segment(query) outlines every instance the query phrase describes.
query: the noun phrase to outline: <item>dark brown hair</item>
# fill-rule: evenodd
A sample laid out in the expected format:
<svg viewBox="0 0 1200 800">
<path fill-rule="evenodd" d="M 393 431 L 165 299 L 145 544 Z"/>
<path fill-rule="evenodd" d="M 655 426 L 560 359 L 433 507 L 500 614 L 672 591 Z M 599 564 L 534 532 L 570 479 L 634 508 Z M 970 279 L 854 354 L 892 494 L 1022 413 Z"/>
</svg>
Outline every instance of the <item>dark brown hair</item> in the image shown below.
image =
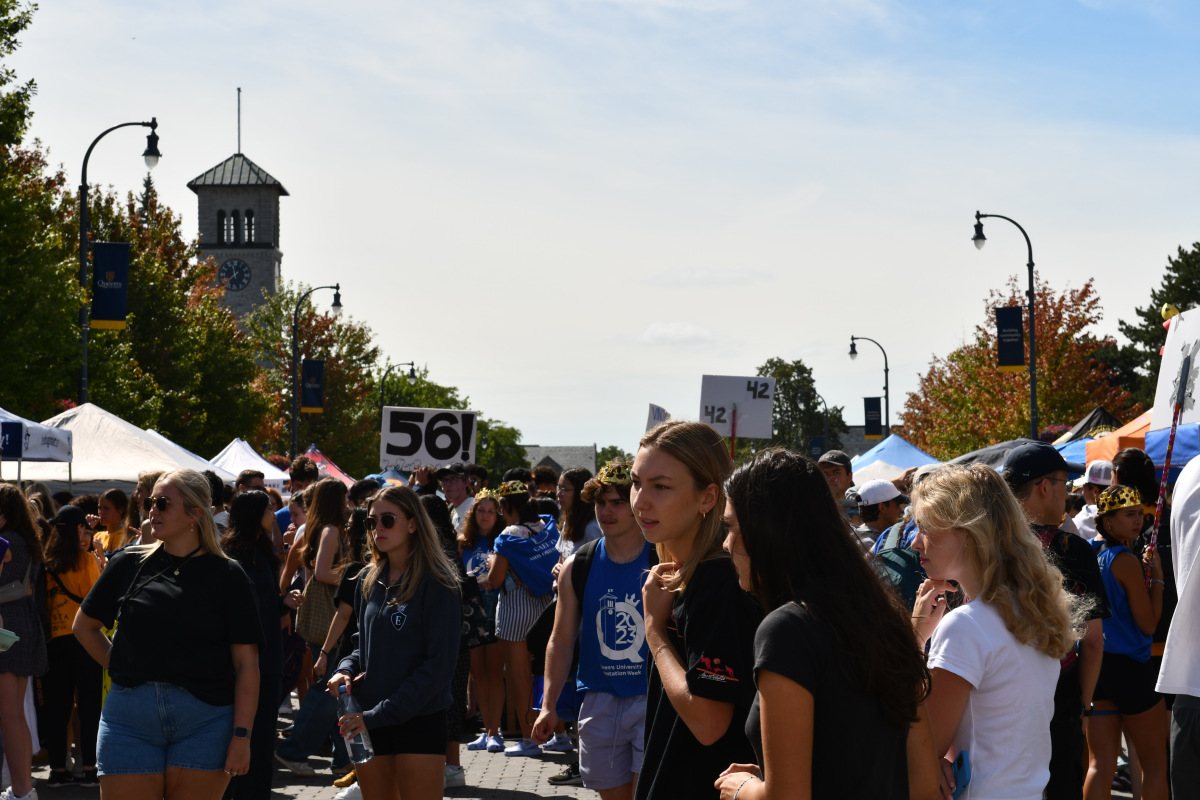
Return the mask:
<svg viewBox="0 0 1200 800">
<path fill-rule="evenodd" d="M 595 513 L 594 506 L 590 500 L 584 497 L 583 491 L 587 483 L 593 476 L 589 470 L 579 467 L 565 469 L 560 478 L 566 479 L 574 489 L 574 497 L 572 501 L 572 508 L 569 516 L 564 515 L 562 531 L 562 535 L 569 541 L 576 542 L 582 538 L 589 522 L 595 519 Z"/>
<path fill-rule="evenodd" d="M 458 541 L 468 550 L 473 549 L 481 535 L 486 535 L 493 538 L 505 528 L 499 501 L 495 496 L 491 497 L 477 498 L 468 511 L 462 532 L 458 535 Z M 486 532 L 481 531 L 476 516 L 477 509 L 482 502 L 492 502 L 496 508 L 496 521 L 492 529 Z"/>
<path fill-rule="evenodd" d="M 837 665 L 850 684 L 877 699 L 886 722 L 898 731 L 907 731 L 930 688 L 930 677 L 919 648 L 915 646 L 910 615 L 895 592 L 885 586 L 863 556 L 860 546 L 844 523 L 823 474 L 815 462 L 787 450 L 772 448 L 759 451 L 751 460 L 737 467 L 726 482 L 727 495 L 738 521 L 742 541 L 750 560 L 752 590 L 768 612 L 791 602 L 797 603 L 823 627 L 833 644 Z"/>
<path fill-rule="evenodd" d="M 6 531 L 17 531 L 24 542 L 30 557 L 34 562 L 41 563 L 44 559 L 32 508 L 29 501 L 19 489 L 10 484 L 0 482 L 0 515 L 4 515 L 6 522 Z"/>
<path fill-rule="evenodd" d="M 339 574 L 345 565 L 346 556 L 341 534 L 346 522 L 347 512 L 346 506 L 347 486 L 337 479 L 326 478 L 311 486 L 307 493 L 305 533 L 301 562 L 306 570 L 313 570 L 323 530 L 328 526 L 335 526 L 338 530 L 338 547 L 333 566 L 333 571 Z"/>
</svg>

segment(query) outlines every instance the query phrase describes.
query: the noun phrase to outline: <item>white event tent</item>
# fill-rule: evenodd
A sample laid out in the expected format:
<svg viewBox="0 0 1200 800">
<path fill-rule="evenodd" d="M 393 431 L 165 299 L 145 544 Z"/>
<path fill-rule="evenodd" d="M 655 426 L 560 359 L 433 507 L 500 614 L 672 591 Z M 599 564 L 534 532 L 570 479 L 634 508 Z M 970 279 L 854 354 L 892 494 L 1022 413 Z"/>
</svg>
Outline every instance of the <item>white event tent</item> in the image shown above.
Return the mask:
<svg viewBox="0 0 1200 800">
<path fill-rule="evenodd" d="M 192 469 L 199 471 L 211 469 L 224 481 L 231 483 L 235 476 L 177 445 L 156 433 L 144 430 L 93 404 L 88 403 L 64 412 L 43 422 L 45 426 L 71 432 L 73 436 L 73 471 L 69 477 L 68 464 L 47 462 L 24 465 L 23 480 L 47 482 L 53 491 L 67 488 L 69 478 L 74 482 L 73 490 L 77 493 L 97 494 L 109 488 L 119 488 L 129 493 L 135 488 L 138 474 L 143 471 L 154 470 Z"/>
<path fill-rule="evenodd" d="M 72 436 L 71 432 L 29 421 L 0 408 L 0 465 L 4 461 L 16 462 L 7 479 L 24 479 L 23 462 L 39 462 L 50 461 L 70 464 L 72 460 Z M 2 464 L 0 466 L 0 479 L 4 479 Z"/>
<path fill-rule="evenodd" d="M 268 488 L 273 488 L 282 493 L 286 482 L 290 480 L 290 475 L 259 455 L 251 445 L 241 438 L 236 438 L 212 459 L 212 463 L 236 475 L 244 470 L 256 470 L 264 473 L 264 482 Z"/>
</svg>

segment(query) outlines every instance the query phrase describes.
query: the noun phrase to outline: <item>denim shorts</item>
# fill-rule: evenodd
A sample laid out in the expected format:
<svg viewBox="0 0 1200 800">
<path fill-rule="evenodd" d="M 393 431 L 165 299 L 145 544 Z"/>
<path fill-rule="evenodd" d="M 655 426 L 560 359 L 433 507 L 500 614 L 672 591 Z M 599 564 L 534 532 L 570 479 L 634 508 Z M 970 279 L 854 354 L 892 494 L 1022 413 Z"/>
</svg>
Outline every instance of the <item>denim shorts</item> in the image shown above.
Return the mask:
<svg viewBox="0 0 1200 800">
<path fill-rule="evenodd" d="M 97 767 L 100 775 L 165 773 L 166 767 L 211 771 L 223 770 L 233 731 L 234 706 L 214 706 L 200 700 L 184 689 L 168 683 L 150 682 L 137 687 L 128 688 L 113 684 L 106 698 L 101 716 L 97 748 Z"/>
</svg>

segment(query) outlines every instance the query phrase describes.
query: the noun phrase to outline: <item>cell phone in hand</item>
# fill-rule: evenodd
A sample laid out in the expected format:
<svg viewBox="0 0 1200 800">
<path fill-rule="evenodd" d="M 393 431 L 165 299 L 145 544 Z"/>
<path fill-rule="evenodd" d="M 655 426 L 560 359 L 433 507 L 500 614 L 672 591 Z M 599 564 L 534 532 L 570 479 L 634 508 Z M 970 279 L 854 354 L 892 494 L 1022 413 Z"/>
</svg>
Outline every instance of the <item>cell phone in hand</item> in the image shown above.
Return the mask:
<svg viewBox="0 0 1200 800">
<path fill-rule="evenodd" d="M 964 792 L 971 780 L 971 772 L 969 756 L 967 751 L 961 751 L 954 761 L 953 766 L 953 773 L 955 784 L 955 788 L 953 796 L 954 800 L 958 800 Z"/>
</svg>

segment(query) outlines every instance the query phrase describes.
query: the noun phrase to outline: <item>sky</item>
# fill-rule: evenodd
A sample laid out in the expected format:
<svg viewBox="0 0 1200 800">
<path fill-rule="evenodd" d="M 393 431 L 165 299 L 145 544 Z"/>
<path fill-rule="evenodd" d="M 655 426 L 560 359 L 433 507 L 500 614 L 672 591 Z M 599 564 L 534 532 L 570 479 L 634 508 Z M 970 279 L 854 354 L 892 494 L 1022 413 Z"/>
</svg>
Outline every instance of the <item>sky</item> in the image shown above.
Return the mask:
<svg viewBox="0 0 1200 800">
<path fill-rule="evenodd" d="M 280 243 L 284 279 L 315 285 L 340 281 L 346 313 L 370 325 L 387 357 L 429 366 L 431 380 L 458 387 L 483 414 L 520 428 L 526 444 L 636 446 L 652 402 L 683 418 L 699 418 L 701 375 L 752 375 L 767 358 L 800 359 L 813 369 L 818 391 L 853 424 L 863 423 L 863 397 L 882 395 L 882 355 L 866 342 L 848 359 L 849 336 L 876 338 L 888 352 L 892 422 L 934 356 L 950 353 L 983 321 L 988 292 L 1025 273 L 1025 241 L 1007 222 L 989 221 L 984 251 L 971 244 L 975 210 L 1012 216 L 1029 231 L 1039 272 L 1057 291 L 1094 279 L 1105 312 L 1094 331 L 1111 335 L 1160 281 L 1169 254 L 1200 239 L 1200 104 L 1195 103 L 1200 7 L 1182 2 L 1065 1 L 909 2 L 882 0 L 545 0 L 389 2 L 44 1 L 10 65 L 39 84 L 32 130 L 75 184 L 86 145 L 109 125 L 157 116 L 163 158 L 153 175 L 161 196 L 195 236 L 196 199 L 185 183 L 237 151 L 237 88 L 242 87 L 242 152 L 285 184 Z M 108 135 L 91 156 L 89 179 L 122 192 L 141 188 L 144 133 L 134 127 Z"/>
</svg>

